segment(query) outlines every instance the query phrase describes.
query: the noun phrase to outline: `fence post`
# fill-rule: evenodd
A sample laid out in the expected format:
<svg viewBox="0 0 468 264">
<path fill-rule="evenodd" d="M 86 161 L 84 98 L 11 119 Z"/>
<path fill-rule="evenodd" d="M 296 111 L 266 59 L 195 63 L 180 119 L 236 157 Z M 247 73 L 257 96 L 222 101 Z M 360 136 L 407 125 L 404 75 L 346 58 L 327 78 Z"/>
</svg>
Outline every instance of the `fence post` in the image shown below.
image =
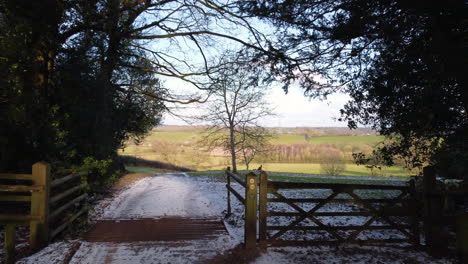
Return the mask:
<svg viewBox="0 0 468 264">
<path fill-rule="evenodd" d="M 430 254 L 436 255 L 440 255 L 441 251 L 445 249 L 446 245 L 445 241 L 442 234 L 442 227 L 439 220 L 442 216 L 442 205 L 440 201 L 439 197 L 437 197 L 436 178 L 434 167 L 423 167 L 423 181 L 424 203 L 424 227 L 425 243 L 428 250 Z"/>
<path fill-rule="evenodd" d="M 267 226 L 267 194 L 268 188 L 267 190 L 268 177 L 267 173 L 265 171 L 261 171 L 259 179 L 260 183 L 259 184 L 259 241 L 264 241 L 266 240 L 267 232 L 266 228 Z"/>
<path fill-rule="evenodd" d="M 226 217 L 229 217 L 231 214 L 231 206 L 230 191 L 229 189 L 230 185 L 230 177 L 228 173 L 229 171 L 230 173 L 230 167 L 227 167 L 226 172 L 226 176 L 227 182 L 226 186 L 227 194 L 227 213 Z"/>
<path fill-rule="evenodd" d="M 244 236 L 245 242 L 245 248 L 256 248 L 256 242 L 257 236 L 256 232 L 257 224 L 257 177 L 254 173 L 250 172 L 245 177 L 246 181 L 245 196 L 245 232 Z"/>
<path fill-rule="evenodd" d="M 43 186 L 43 190 L 38 192 L 33 192 L 31 196 L 31 216 L 35 216 L 40 218 L 38 220 L 34 220 L 30 222 L 30 245 L 33 250 L 37 250 L 47 245 L 48 241 L 48 226 L 49 204 L 50 178 L 50 165 L 46 163 L 42 162 L 37 162 L 32 167 L 32 180 L 34 186 Z"/>
<path fill-rule="evenodd" d="M 5 250 L 4 255 L 5 253 L 5 264 L 13 264 L 15 259 L 15 231 L 16 225 L 14 224 L 7 224 L 5 230 L 5 244 L 4 246 Z"/>
<path fill-rule="evenodd" d="M 420 246 L 420 233 L 418 217 L 419 208 L 418 206 L 418 202 L 415 184 L 415 180 L 411 179 L 409 182 L 409 193 L 411 198 L 410 205 L 410 209 L 412 213 L 411 220 L 411 227 L 413 235 L 413 245 L 416 246 Z"/>
<path fill-rule="evenodd" d="M 466 212 L 465 214 L 459 215 L 457 218 L 457 227 L 456 231 L 457 235 L 457 247 L 458 249 L 461 262 L 459 263 L 468 263 L 468 215 Z"/>
</svg>

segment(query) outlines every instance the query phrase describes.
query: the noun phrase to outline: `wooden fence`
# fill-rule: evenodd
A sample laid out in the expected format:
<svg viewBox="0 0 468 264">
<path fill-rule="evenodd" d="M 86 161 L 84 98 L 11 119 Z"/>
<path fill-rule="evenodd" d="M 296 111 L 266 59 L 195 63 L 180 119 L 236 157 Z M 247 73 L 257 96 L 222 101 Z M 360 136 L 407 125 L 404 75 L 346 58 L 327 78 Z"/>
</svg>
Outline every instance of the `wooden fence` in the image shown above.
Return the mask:
<svg viewBox="0 0 468 264">
<path fill-rule="evenodd" d="M 395 185 L 340 184 L 336 183 L 308 183 L 268 181 L 266 172 L 260 178 L 260 196 L 259 235 L 259 241 L 268 244 L 282 245 L 301 244 L 318 245 L 340 243 L 353 243 L 366 244 L 408 242 L 419 246 L 418 212 L 414 197 L 414 181 L 407 186 Z M 289 231 L 316 232 L 324 232 L 328 235 L 320 235 L 320 239 L 315 238 L 305 242 L 305 237 L 298 240 L 285 238 L 279 239 Z M 372 231 L 374 230 L 386 230 L 399 238 L 357 238 L 365 231 Z M 348 217 L 350 223 L 354 218 L 367 219 L 361 224 L 341 224 L 327 223 L 322 220 L 323 217 Z M 280 192 L 286 190 L 300 190 L 312 190 L 306 198 L 291 198 Z M 296 218 L 287 225 L 268 225 L 267 217 L 279 217 Z M 267 209 L 269 203 L 285 203 L 291 211 L 271 211 Z M 329 203 L 338 203 L 342 205 L 351 205 L 342 209 L 320 211 Z M 369 192 L 385 193 L 387 197 L 383 198 L 373 198 L 365 197 L 361 194 Z M 268 194 L 272 194 L 273 198 L 268 198 Z M 317 198 L 316 194 L 321 194 Z"/>
<path fill-rule="evenodd" d="M 16 226 L 25 225 L 29 225 L 30 231 L 30 237 L 29 242 L 32 250 L 37 250 L 47 245 L 49 241 L 55 237 L 81 215 L 87 211 L 87 207 L 84 202 L 87 196 L 84 192 L 87 183 L 81 181 L 77 184 L 76 182 L 84 173 L 71 174 L 61 178 L 51 181 L 50 166 L 43 162 L 39 162 L 32 165 L 32 174 L 0 174 L 0 180 L 10 182 L 7 184 L 0 185 L 0 202 L 3 204 L 12 204 L 16 207 L 22 203 L 28 203 L 28 208 L 19 213 L 0 213 L 0 225 L 6 225 L 5 232 L 5 263 L 9 264 L 14 262 L 15 234 Z M 67 217 L 64 215 L 70 213 L 70 209 L 80 207 L 79 211 Z M 51 223 L 58 225 L 56 228 L 51 228 Z"/>
<path fill-rule="evenodd" d="M 372 244 L 381 243 L 397 243 L 406 242 L 416 246 L 421 245 L 419 228 L 422 219 L 425 246 L 431 254 L 447 247 L 447 239 L 445 228 L 449 225 L 456 226 L 456 242 L 462 261 L 468 261 L 468 215 L 466 211 L 466 205 L 464 211 L 455 213 L 447 211 L 444 205 L 449 204 L 452 199 L 462 200 L 466 203 L 468 198 L 468 188 L 466 184 L 455 190 L 441 190 L 436 187 L 435 172 L 430 168 L 425 168 L 423 177 L 422 188 L 416 190 L 415 181 L 411 180 L 405 185 L 387 185 L 287 182 L 269 181 L 267 173 L 263 171 L 251 172 L 244 177 L 231 172 L 228 167 L 226 171 L 227 181 L 227 198 L 228 216 L 232 212 L 230 198 L 232 193 L 245 207 L 245 247 L 253 247 L 260 245 L 301 245 L 348 243 Z M 321 231 L 327 233 L 328 239 L 313 239 L 296 241 L 283 237 L 289 231 L 297 231 L 306 232 Z M 335 225 L 323 222 L 322 217 L 368 217 L 364 224 Z M 393 235 L 389 238 L 371 239 L 358 239 L 359 235 L 366 231 L 385 230 Z M 287 197 L 286 193 L 291 190 L 309 190 L 309 194 L 326 192 L 326 196 L 316 197 Z M 319 210 L 331 203 L 338 203 L 342 205 L 355 205 L 353 210 L 334 211 L 326 210 Z M 294 220 L 286 225 L 269 225 L 269 217 L 286 217 Z M 231 179 L 246 189 L 244 197 L 233 188 Z M 284 204 L 289 211 L 279 210 L 269 210 L 273 204 Z M 379 197 L 370 197 L 362 194 L 375 192 L 380 193 Z M 383 191 L 387 194 L 382 196 Z"/>
<path fill-rule="evenodd" d="M 397 185 L 332 184 L 324 183 L 305 183 L 268 181 L 268 175 L 263 170 L 257 173 L 251 172 L 246 175 L 244 180 L 238 175 L 231 172 L 228 167 L 226 171 L 227 179 L 228 216 L 231 212 L 230 196 L 231 192 L 245 206 L 245 247 L 257 247 L 257 233 L 260 245 L 282 245 L 315 244 L 353 242 L 363 243 L 396 242 L 409 242 L 415 244 L 419 244 L 418 212 L 414 197 L 414 182 L 407 186 Z M 287 231 L 324 231 L 331 235 L 332 239 L 326 240 L 293 241 L 280 239 Z M 319 217 L 331 217 L 335 216 L 360 217 L 370 217 L 363 225 L 355 225 L 333 226 L 323 223 Z M 358 235 L 366 230 L 381 230 L 393 230 L 405 237 L 398 239 L 379 239 L 357 240 Z M 291 189 L 312 190 L 329 190 L 327 197 L 290 198 L 281 193 L 281 190 L 293 190 Z M 335 203 L 359 205 L 360 211 L 323 212 L 319 209 L 330 203 Z M 355 190 L 388 191 L 398 192 L 396 196 L 392 197 L 371 199 L 362 197 L 357 194 Z M 287 225 L 268 225 L 268 217 L 280 217 L 294 218 L 296 219 Z M 269 210 L 268 204 L 279 203 L 285 204 L 294 211 L 279 211 Z M 237 192 L 231 185 L 232 179 L 245 188 L 245 197 Z M 406 218 L 407 222 L 401 223 L 393 219 L 394 215 L 400 218 Z M 349 236 L 339 235 L 339 231 L 350 231 Z M 303 225 L 306 219 L 310 220 L 314 225 Z M 385 225 L 372 225 L 379 220 L 386 223 Z M 304 209 L 304 204 L 313 204 L 309 210 Z M 339 194 L 347 194 L 349 198 L 339 198 Z M 269 199 L 268 194 L 272 195 Z"/>
<path fill-rule="evenodd" d="M 252 248 L 256 247 L 257 235 L 257 225 L 256 221 L 257 217 L 257 176 L 253 173 L 248 173 L 242 180 L 241 176 L 231 172 L 229 166 L 226 171 L 227 182 L 226 186 L 227 190 L 227 206 L 228 210 L 227 215 L 229 216 L 231 213 L 231 204 L 230 195 L 231 193 L 243 204 L 245 209 L 244 242 L 246 248 Z M 233 179 L 245 189 L 244 197 L 231 186 L 231 179 Z"/>
<path fill-rule="evenodd" d="M 433 255 L 439 256 L 445 254 L 448 250 L 449 241 L 456 241 L 456 246 L 460 257 L 463 263 L 468 263 L 468 213 L 465 208 L 468 208 L 468 186 L 466 182 L 461 186 L 448 190 L 437 185 L 436 173 L 433 167 L 425 167 L 423 170 L 423 179 L 422 198 L 424 202 L 423 211 L 423 227 L 425 240 L 425 244 L 429 252 Z M 457 237 L 451 237 L 448 235 L 447 228 L 450 228 L 455 231 Z M 457 202 L 465 207 L 460 210 L 451 207 Z"/>
</svg>

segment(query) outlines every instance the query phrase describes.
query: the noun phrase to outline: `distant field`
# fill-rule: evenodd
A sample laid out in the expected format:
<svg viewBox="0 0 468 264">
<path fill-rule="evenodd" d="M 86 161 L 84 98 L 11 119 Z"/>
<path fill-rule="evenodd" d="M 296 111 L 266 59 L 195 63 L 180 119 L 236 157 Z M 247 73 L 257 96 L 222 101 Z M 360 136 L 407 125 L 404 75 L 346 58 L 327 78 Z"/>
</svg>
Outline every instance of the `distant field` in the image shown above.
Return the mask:
<svg viewBox="0 0 468 264">
<path fill-rule="evenodd" d="M 196 141 L 197 137 L 201 134 L 193 132 L 162 132 L 154 131 L 150 133 L 150 134 L 146 139 L 146 141 L 158 140 L 161 141 L 178 142 L 180 143 L 185 142 Z"/>
<path fill-rule="evenodd" d="M 324 136 L 310 137 L 309 142 L 311 144 L 324 144 L 347 145 L 353 145 L 351 146 L 362 144 L 373 146 L 384 140 L 384 136 L 379 136 L 372 135 L 368 136 Z M 145 141 L 162 141 L 183 143 L 184 142 L 194 142 L 200 138 L 201 132 L 197 131 L 176 131 L 172 132 L 162 131 L 164 132 L 157 131 L 153 131 L 146 137 Z M 307 143 L 304 135 L 292 134 L 280 134 L 274 136 L 271 141 L 271 144 L 302 144 Z"/>
<path fill-rule="evenodd" d="M 264 163 L 261 168 L 266 171 L 279 172 L 299 173 L 312 174 L 321 174 L 321 169 L 320 164 L 314 163 Z M 369 169 L 363 166 L 359 166 L 355 164 L 347 164 L 344 172 L 339 175 L 356 176 L 369 176 Z M 411 174 L 402 168 L 398 167 L 388 167 L 382 169 L 382 177 L 387 177 L 391 176 L 400 177 L 407 177 Z M 216 170 L 221 170 L 226 168 L 221 166 L 214 166 L 209 169 Z M 252 169 L 258 168 L 261 164 L 253 164 L 249 167 Z M 243 171 L 246 167 L 242 165 L 237 167 Z"/>
<path fill-rule="evenodd" d="M 222 151 L 217 151 L 210 153 L 205 152 L 196 143 L 203 132 L 202 127 L 175 127 L 164 127 L 151 131 L 141 144 L 135 145 L 130 140 L 125 149 L 120 151 L 121 154 L 151 160 L 160 161 L 197 170 L 216 170 L 225 169 L 230 163 L 229 157 L 223 155 Z M 356 135 L 342 135 L 348 133 L 344 128 L 324 129 L 318 132 L 331 131 L 329 135 L 317 136 L 318 134 L 312 135 L 310 128 L 282 128 L 271 130 L 278 134 L 270 142 L 275 145 L 291 145 L 296 144 L 314 146 L 307 151 L 319 150 L 326 151 L 330 149 L 338 150 L 345 155 L 347 164 L 346 170 L 340 175 L 361 176 L 369 176 L 369 169 L 363 166 L 358 166 L 352 163 L 351 152 L 361 152 L 370 153 L 376 145 L 384 140 L 384 136 L 368 135 L 369 131 L 364 130 Z M 264 171 L 321 174 L 319 160 L 312 160 L 308 163 L 288 160 L 262 161 Z M 409 172 L 400 167 L 383 168 L 382 176 L 408 176 Z M 260 165 L 260 161 L 251 165 L 251 169 L 255 169 Z M 245 165 L 239 164 L 239 169 L 245 169 Z"/>
<path fill-rule="evenodd" d="M 272 139 L 270 143 L 273 144 L 303 144 L 308 142 L 305 139 L 304 135 L 297 135 L 291 134 L 293 135 L 287 134 L 282 134 L 278 135 L 275 135 Z"/>
<path fill-rule="evenodd" d="M 373 136 L 369 135 L 371 136 L 328 136 L 312 137 L 309 141 L 309 143 L 314 144 L 326 144 L 345 145 L 349 144 L 350 145 L 355 145 L 364 144 L 372 146 L 374 146 L 379 143 L 383 141 L 385 138 L 384 136 Z"/>
</svg>

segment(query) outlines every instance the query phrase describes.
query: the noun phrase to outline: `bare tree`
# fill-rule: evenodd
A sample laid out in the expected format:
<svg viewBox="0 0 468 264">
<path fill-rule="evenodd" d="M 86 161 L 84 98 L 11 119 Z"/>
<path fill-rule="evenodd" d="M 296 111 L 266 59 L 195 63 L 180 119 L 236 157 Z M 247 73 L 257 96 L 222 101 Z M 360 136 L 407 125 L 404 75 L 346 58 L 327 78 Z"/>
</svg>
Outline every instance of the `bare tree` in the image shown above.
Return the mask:
<svg viewBox="0 0 468 264">
<path fill-rule="evenodd" d="M 195 118 L 197 121 L 208 123 L 205 133 L 200 142 L 209 149 L 221 147 L 230 153 L 233 171 L 237 171 L 237 161 L 238 155 L 240 153 L 248 169 L 250 163 L 256 155 L 264 150 L 271 135 L 268 130 L 262 127 L 258 122 L 263 118 L 274 115 L 272 110 L 267 104 L 264 98 L 266 88 L 259 84 L 259 79 L 260 72 L 247 71 L 238 64 L 233 64 L 229 63 L 217 74 L 215 83 L 213 83 L 213 91 L 212 98 L 206 105 L 205 111 L 202 115 Z"/>
<path fill-rule="evenodd" d="M 266 128 L 257 126 L 245 126 L 240 128 L 240 149 L 242 156 L 243 161 L 246 166 L 246 170 L 249 170 L 249 166 L 253 159 L 260 154 L 264 153 L 269 151 L 269 139 L 273 136 Z"/>
<path fill-rule="evenodd" d="M 322 173 L 328 175 L 338 175 L 342 173 L 346 168 L 346 163 L 342 156 L 342 153 L 339 151 L 330 151 L 330 152 L 326 154 L 321 157 L 320 165 Z"/>
</svg>

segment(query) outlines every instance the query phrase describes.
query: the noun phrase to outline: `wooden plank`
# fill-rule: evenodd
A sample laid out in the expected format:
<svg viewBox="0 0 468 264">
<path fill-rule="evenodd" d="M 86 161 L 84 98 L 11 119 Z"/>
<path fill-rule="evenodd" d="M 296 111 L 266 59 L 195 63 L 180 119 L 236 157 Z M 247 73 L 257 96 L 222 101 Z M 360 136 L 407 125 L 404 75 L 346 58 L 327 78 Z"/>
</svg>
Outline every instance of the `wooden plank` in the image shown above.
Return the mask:
<svg viewBox="0 0 468 264">
<path fill-rule="evenodd" d="M 50 213 L 49 218 L 51 220 L 55 218 L 61 214 L 61 213 L 69 208 L 75 204 L 87 198 L 87 194 L 83 194 L 68 202 L 62 206 Z"/>
<path fill-rule="evenodd" d="M 13 264 L 15 260 L 15 230 L 16 228 L 15 224 L 7 224 L 5 231 L 5 246 L 4 244 L 5 252 L 5 263 L 8 264 Z"/>
<path fill-rule="evenodd" d="M 315 216 L 368 216 L 374 216 L 375 214 L 376 213 L 368 212 L 364 212 L 360 211 L 362 212 L 315 212 L 308 215 Z M 411 216 L 414 214 L 409 210 L 404 210 L 398 211 L 400 210 L 391 211 L 393 210 L 390 210 L 386 211 L 379 211 L 378 215 L 393 216 Z M 268 212 L 268 216 L 282 216 L 293 217 L 302 216 L 305 214 L 298 212 L 283 212 L 271 211 L 273 212 Z"/>
<path fill-rule="evenodd" d="M 259 181 L 260 179 L 259 186 L 259 241 L 261 241 L 266 240 L 267 236 L 267 229 L 266 231 L 267 222 L 268 210 L 267 205 L 268 200 L 267 197 L 268 191 L 267 189 L 268 175 L 263 171 L 260 172 Z"/>
<path fill-rule="evenodd" d="M 245 201 L 244 197 L 243 197 L 234 189 L 230 186 L 226 186 L 229 191 L 233 193 L 238 200 L 243 204 L 245 205 Z"/>
<path fill-rule="evenodd" d="M 41 220 L 37 221 L 31 221 L 30 226 L 30 245 L 33 250 L 37 250 L 47 245 L 48 241 L 49 226 L 48 225 L 49 202 L 50 180 L 50 165 L 46 163 L 42 162 L 37 162 L 32 167 L 32 172 L 33 176 L 32 178 L 34 186 L 43 188 L 43 191 L 37 192 L 32 193 L 31 202 L 31 215 L 35 215 L 39 216 Z"/>
<path fill-rule="evenodd" d="M 302 247 L 319 246 L 328 245 L 330 246 L 342 244 L 344 242 L 337 240 L 314 240 L 306 241 L 300 240 L 302 241 L 290 240 L 267 240 L 265 243 L 266 245 L 278 247 L 287 246 Z M 410 242 L 408 239 L 369 239 L 367 240 L 353 240 L 346 243 L 350 243 L 362 245 L 371 245 L 392 244 Z"/>
<path fill-rule="evenodd" d="M 29 221 L 34 220 L 42 220 L 40 216 L 35 216 L 19 214 L 0 214 L 0 222 L 5 223 L 9 222 L 24 223 L 29 223 Z"/>
<path fill-rule="evenodd" d="M 1 195 L 0 198 L 0 202 L 30 202 L 31 200 L 31 196 L 27 195 Z"/>
<path fill-rule="evenodd" d="M 468 213 L 464 213 L 466 214 L 459 215 L 457 218 L 456 232 L 457 244 L 457 250 L 460 257 L 461 263 L 468 263 Z"/>
<path fill-rule="evenodd" d="M 420 246 L 420 235 L 419 220 L 419 216 L 420 208 L 418 204 L 418 200 L 416 188 L 414 179 L 411 179 L 409 183 L 409 188 L 408 192 L 409 192 L 411 198 L 409 202 L 410 210 L 412 212 L 411 219 L 411 227 L 412 225 L 411 231 L 413 235 L 413 245 L 416 246 Z"/>
<path fill-rule="evenodd" d="M 335 230 L 344 230 L 342 231 L 351 230 L 389 230 L 394 229 L 396 228 L 392 225 L 370 226 L 364 227 L 360 225 L 359 226 L 355 225 L 339 226 L 330 226 L 327 225 L 323 226 L 267 226 L 267 230 L 287 230 L 285 231 L 292 230 L 298 230 L 315 231 L 319 231 L 324 230 L 322 231 Z M 398 225 L 400 228 L 409 229 L 411 228 L 411 225 Z"/>
<path fill-rule="evenodd" d="M 299 203 L 318 203 L 324 200 L 326 198 L 286 198 L 288 202 Z M 389 198 L 385 199 L 362 199 L 362 200 L 366 201 L 370 203 L 388 203 L 392 202 L 397 198 Z M 329 201 L 329 203 L 357 203 L 359 202 L 354 199 L 336 198 L 334 199 Z M 267 200 L 268 202 L 279 203 L 284 203 L 284 200 L 276 198 L 268 198 Z M 403 200 L 398 201 L 399 203 L 407 201 L 408 200 L 403 199 Z"/>
<path fill-rule="evenodd" d="M 246 175 L 246 181 L 247 185 L 245 189 L 245 222 L 244 226 L 245 230 L 244 235 L 244 242 L 245 248 L 256 248 L 257 232 L 257 183 L 257 177 L 254 173 L 250 173 Z"/>
<path fill-rule="evenodd" d="M 37 186 L 19 185 L 0 185 L 0 192 L 40 192 L 44 191 L 44 187 L 42 186 Z"/>
<path fill-rule="evenodd" d="M 246 185 L 245 181 L 240 178 L 241 177 L 229 171 L 226 172 L 226 173 L 240 184 L 244 187 L 246 187 Z"/>
<path fill-rule="evenodd" d="M 305 219 L 308 218 L 318 226 L 326 227 L 325 226 L 327 225 L 325 225 L 313 216 L 309 215 L 313 213 L 314 213 L 322 207 L 330 200 L 334 199 L 339 193 L 337 192 L 333 192 L 330 196 L 325 199 L 323 199 L 320 203 L 316 204 L 313 208 L 306 212 L 305 210 L 293 203 L 288 203 L 289 207 L 290 206 L 299 212 L 303 214 L 287 226 L 291 227 L 297 225 Z M 343 238 L 337 233 L 331 230 L 327 230 L 329 233 L 339 240 L 343 240 Z M 271 238 L 274 239 L 278 238 L 286 232 L 286 230 L 282 230 L 272 236 Z M 279 193 L 275 191 L 274 195 L 280 199 L 286 200 L 286 198 Z"/>
<path fill-rule="evenodd" d="M 342 191 L 346 190 L 367 189 L 390 190 L 407 190 L 409 186 L 403 185 L 385 185 L 363 184 L 352 184 L 330 183 L 312 183 L 292 182 L 288 182 L 268 181 L 268 188 L 273 189 L 332 189 Z"/>
<path fill-rule="evenodd" d="M 81 172 L 79 173 L 71 174 L 58 179 L 53 180 L 50 185 L 52 189 L 53 188 L 56 187 L 66 182 L 81 176 L 86 175 L 86 173 L 85 172 Z"/>
<path fill-rule="evenodd" d="M 11 180 L 32 180 L 32 174 L 16 174 L 0 173 L 0 179 Z"/>
<path fill-rule="evenodd" d="M 61 225 L 52 231 L 50 235 L 51 239 L 52 239 L 61 232 L 75 220 L 81 215 L 86 212 L 87 212 L 88 208 L 84 207 L 77 213 L 73 216 L 66 222 Z"/>
<path fill-rule="evenodd" d="M 86 187 L 88 185 L 84 183 L 83 183 L 63 192 L 52 197 L 51 197 L 49 202 L 51 205 L 56 203 L 62 199 L 77 191 L 82 189 Z"/>
<path fill-rule="evenodd" d="M 227 195 L 227 217 L 228 217 L 232 214 L 231 209 L 231 200 L 229 186 L 230 188 L 230 176 L 226 173 L 226 177 Z M 227 167 L 226 172 L 230 171 L 230 167 Z"/>
<path fill-rule="evenodd" d="M 364 225 L 365 226 L 369 225 L 378 218 L 380 218 L 385 221 L 399 231 L 409 238 L 411 238 L 412 234 L 404 229 L 400 228 L 398 224 L 397 224 L 388 217 L 384 215 L 379 214 L 379 209 L 377 209 L 369 203 L 368 204 L 365 200 L 364 202 L 361 197 L 356 194 L 352 192 L 348 192 L 348 194 L 357 200 L 359 200 L 364 207 L 374 213 L 374 217 L 373 217 L 367 221 Z M 400 194 L 400 196 L 395 199 L 394 202 L 395 203 L 406 194 L 407 191 L 405 191 Z M 356 237 L 359 232 L 355 232 L 357 233 L 352 235 Z M 388 205 L 386 206 L 391 206 L 392 204 Z"/>
</svg>

